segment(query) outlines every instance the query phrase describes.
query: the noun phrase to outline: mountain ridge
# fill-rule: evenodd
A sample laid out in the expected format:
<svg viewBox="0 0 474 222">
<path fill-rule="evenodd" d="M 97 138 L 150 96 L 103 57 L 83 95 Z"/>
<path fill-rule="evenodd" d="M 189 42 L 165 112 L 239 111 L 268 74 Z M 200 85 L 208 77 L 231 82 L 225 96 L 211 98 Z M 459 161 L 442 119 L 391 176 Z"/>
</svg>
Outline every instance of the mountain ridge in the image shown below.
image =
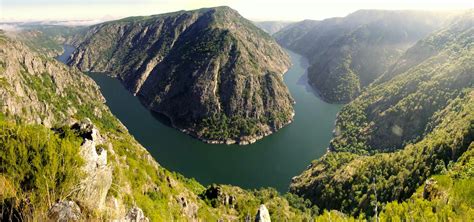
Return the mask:
<svg viewBox="0 0 474 222">
<path fill-rule="evenodd" d="M 358 97 L 344 107 L 338 115 L 333 137 L 327 154 L 315 161 L 300 175 L 293 178 L 289 191 L 309 199 L 323 208 L 338 209 L 353 215 L 374 215 L 374 202 L 395 204 L 411 199 L 422 201 L 448 197 L 431 197 L 428 190 L 421 198 L 418 189 L 430 190 L 438 177 L 446 178 L 453 164 L 466 164 L 466 167 L 472 166 L 462 159 L 472 159 L 474 110 L 473 103 L 474 65 L 473 13 L 466 13 L 453 20 L 451 24 L 421 40 L 406 52 L 406 56 L 402 56 L 398 63 L 400 67 L 392 67 L 402 72 L 386 76 L 384 80 L 375 81 Z M 466 203 L 467 210 L 462 212 L 450 208 L 452 203 L 446 202 L 449 211 L 468 218 L 473 206 Z M 424 46 L 435 46 L 437 50 L 427 55 Z M 408 64 L 410 68 L 406 68 L 405 58 L 413 57 L 420 58 Z M 434 206 L 428 203 L 432 208 L 430 212 L 437 213 L 442 206 Z M 376 190 L 378 196 L 376 200 L 371 190 Z M 394 213 L 399 218 L 407 218 Z M 465 178 L 472 180 L 472 175 Z M 453 184 L 462 182 L 454 180 Z M 395 212 L 400 209 L 391 209 Z"/>
<path fill-rule="evenodd" d="M 365 88 L 378 77 L 403 54 L 406 49 L 413 45 L 416 41 L 442 26 L 443 22 L 447 21 L 444 16 L 431 12 L 404 11 L 366 10 L 359 10 L 344 17 L 327 19 L 320 21 L 305 21 L 291 25 L 274 35 L 279 43 L 308 57 L 311 65 L 308 71 L 309 82 L 321 95 L 326 101 L 334 103 L 347 103 L 356 98 L 361 92 Z M 299 37 L 293 38 L 296 32 Z"/>
<path fill-rule="evenodd" d="M 123 19 L 93 26 L 85 34 L 73 55 L 69 63 L 84 71 L 109 72 L 118 77 L 131 92 L 137 95 L 146 106 L 153 111 L 163 114 L 170 118 L 174 126 L 207 142 L 216 143 L 233 143 L 246 144 L 254 142 L 258 139 L 275 131 L 292 121 L 294 113 L 292 106 L 293 100 L 283 82 L 282 75 L 290 65 L 289 57 L 270 36 L 239 15 L 238 12 L 228 7 L 199 9 L 192 11 L 170 13 L 163 15 Z"/>
</svg>

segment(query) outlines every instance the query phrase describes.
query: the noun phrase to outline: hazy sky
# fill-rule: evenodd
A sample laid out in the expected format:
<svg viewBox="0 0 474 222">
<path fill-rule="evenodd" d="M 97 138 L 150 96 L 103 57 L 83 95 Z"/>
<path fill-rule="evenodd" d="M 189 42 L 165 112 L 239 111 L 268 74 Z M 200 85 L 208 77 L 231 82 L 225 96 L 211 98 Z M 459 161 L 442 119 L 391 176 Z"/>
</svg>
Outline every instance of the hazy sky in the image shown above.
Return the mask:
<svg viewBox="0 0 474 222">
<path fill-rule="evenodd" d="M 226 5 L 238 10 L 244 17 L 254 20 L 288 20 L 319 19 L 337 16 L 344 16 L 358 9 L 405 9 L 428 10 L 453 10 L 474 8 L 474 0 L 351 0 L 94 0 L 0 0 L 0 21 L 52 20 L 105 19 L 117 18 L 135 15 L 147 15 L 179 10 Z"/>
</svg>

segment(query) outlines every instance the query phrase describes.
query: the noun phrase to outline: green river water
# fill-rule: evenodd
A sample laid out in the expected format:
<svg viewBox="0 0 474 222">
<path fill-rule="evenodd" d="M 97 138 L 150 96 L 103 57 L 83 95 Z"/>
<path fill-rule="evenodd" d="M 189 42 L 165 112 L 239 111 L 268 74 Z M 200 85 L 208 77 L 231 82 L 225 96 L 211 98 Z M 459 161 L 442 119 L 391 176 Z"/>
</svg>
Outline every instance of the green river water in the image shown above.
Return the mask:
<svg viewBox="0 0 474 222">
<path fill-rule="evenodd" d="M 293 176 L 300 174 L 311 162 L 324 154 L 331 138 L 336 115 L 342 106 L 327 103 L 319 99 L 307 83 L 306 70 L 308 66 L 306 59 L 288 50 L 293 65 L 284 76 L 284 80 L 296 102 L 294 106 L 296 114 L 292 123 L 275 133 L 260 140 L 253 144 L 244 146 L 206 144 L 183 133 L 159 121 L 155 114 L 146 109 L 135 97 L 124 88 L 118 79 L 112 78 L 104 74 L 89 74 L 101 88 L 103 94 L 112 112 L 127 127 L 129 131 L 154 157 L 161 165 L 170 170 L 179 172 L 187 177 L 193 178 L 205 185 L 215 183 L 236 185 L 245 188 L 273 187 L 282 192 L 286 192 Z M 74 48 L 65 45 L 65 53 L 57 59 L 65 61 Z"/>
</svg>

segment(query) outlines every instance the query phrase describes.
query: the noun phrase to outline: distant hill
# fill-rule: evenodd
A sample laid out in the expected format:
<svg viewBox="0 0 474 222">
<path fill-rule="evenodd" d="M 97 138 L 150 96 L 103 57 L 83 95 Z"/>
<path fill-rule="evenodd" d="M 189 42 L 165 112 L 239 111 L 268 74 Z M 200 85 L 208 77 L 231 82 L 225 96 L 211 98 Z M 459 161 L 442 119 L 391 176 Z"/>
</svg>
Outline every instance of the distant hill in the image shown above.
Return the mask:
<svg viewBox="0 0 474 222">
<path fill-rule="evenodd" d="M 319 21 L 308 20 L 290 25 L 273 35 L 281 45 L 308 57 L 311 65 L 308 71 L 310 84 L 316 88 L 324 99 L 330 102 L 339 103 L 349 102 L 357 97 L 361 91 L 376 79 L 389 67 L 394 64 L 403 53 L 417 41 L 439 28 L 445 23 L 447 15 L 430 12 L 402 11 L 360 10 L 342 18 L 332 18 Z"/>
<path fill-rule="evenodd" d="M 261 21 L 257 22 L 253 22 L 254 24 L 271 35 L 272 35 L 277 32 L 284 28 L 293 23 L 294 22 L 282 21 Z"/>
<path fill-rule="evenodd" d="M 15 30 L 10 30 L 9 34 L 13 36 L 17 39 L 25 43 L 31 48 L 36 51 L 40 53 L 48 55 L 50 57 L 55 57 L 63 52 L 62 45 L 72 36 L 78 32 L 85 29 L 85 26 L 67 26 L 54 24 L 45 24 L 38 22 L 33 22 L 29 23 L 5 23 L 0 25 L 5 25 Z"/>
</svg>

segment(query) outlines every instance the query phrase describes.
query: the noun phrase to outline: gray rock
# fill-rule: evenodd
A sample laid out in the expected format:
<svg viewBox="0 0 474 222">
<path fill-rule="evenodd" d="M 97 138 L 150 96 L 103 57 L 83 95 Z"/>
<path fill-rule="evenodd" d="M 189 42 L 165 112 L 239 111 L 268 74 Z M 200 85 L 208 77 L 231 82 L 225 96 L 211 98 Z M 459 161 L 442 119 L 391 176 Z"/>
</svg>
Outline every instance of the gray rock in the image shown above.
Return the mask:
<svg viewBox="0 0 474 222">
<path fill-rule="evenodd" d="M 270 216 L 268 210 L 264 204 L 260 205 L 260 206 L 255 219 L 256 222 L 271 222 Z"/>
<path fill-rule="evenodd" d="M 135 206 L 134 208 L 133 206 L 121 221 L 126 222 L 148 222 L 149 220 L 144 214 L 142 210 L 138 207 Z"/>
<path fill-rule="evenodd" d="M 64 221 L 76 221 L 80 220 L 81 216 L 81 210 L 77 204 L 73 201 L 60 201 L 56 203 L 49 209 L 48 213 L 48 217 L 52 220 L 61 222 Z"/>
<path fill-rule="evenodd" d="M 177 201 L 181 207 L 181 212 L 185 215 L 190 219 L 194 220 L 197 219 L 197 215 L 199 207 L 194 203 L 189 201 L 183 196 L 177 198 Z"/>
<path fill-rule="evenodd" d="M 104 144 L 104 139 L 100 136 L 99 132 L 95 127 L 90 120 L 86 119 L 80 123 L 73 126 L 73 128 L 78 129 L 81 135 L 84 139 L 84 141 L 80 148 L 80 153 L 85 162 L 83 168 L 84 173 L 86 174 L 85 178 L 81 181 L 78 197 L 82 204 L 92 209 L 96 208 L 100 209 L 104 207 L 108 191 L 112 183 L 112 168 L 107 165 L 107 151 L 101 147 L 98 147 L 99 144 Z"/>
</svg>

